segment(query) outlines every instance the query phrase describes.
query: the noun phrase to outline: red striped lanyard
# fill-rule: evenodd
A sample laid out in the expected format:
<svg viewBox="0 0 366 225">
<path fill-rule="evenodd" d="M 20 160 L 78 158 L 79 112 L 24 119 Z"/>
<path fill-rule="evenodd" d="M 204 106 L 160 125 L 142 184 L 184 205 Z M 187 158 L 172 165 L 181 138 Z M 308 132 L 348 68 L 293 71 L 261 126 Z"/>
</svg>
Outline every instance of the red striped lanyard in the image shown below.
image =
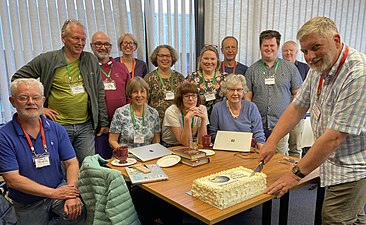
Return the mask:
<svg viewBox="0 0 366 225">
<path fill-rule="evenodd" d="M 39 124 L 40 124 L 40 128 L 42 140 L 42 142 L 44 149 L 45 152 L 48 152 L 47 148 L 45 135 L 44 131 L 44 127 L 43 127 L 41 118 L 38 118 Z M 24 133 L 24 135 L 25 135 L 29 146 L 31 150 L 33 155 L 36 155 L 35 150 L 35 149 L 29 135 L 24 129 L 20 123 L 19 123 Z"/>
<path fill-rule="evenodd" d="M 344 63 L 348 54 L 349 50 L 349 46 L 346 46 L 346 49 L 344 54 L 340 62 L 340 64 L 339 64 L 335 73 L 335 77 L 337 75 Z M 317 92 L 317 96 L 319 96 L 321 93 L 323 82 L 324 79 L 321 76 L 318 84 Z"/>
<path fill-rule="evenodd" d="M 222 72 L 223 73 L 225 73 L 225 69 L 224 60 L 221 64 Z M 234 67 L 232 73 L 233 74 L 235 74 L 236 70 L 237 63 L 235 60 L 234 65 Z"/>
<path fill-rule="evenodd" d="M 131 71 L 132 73 L 132 77 L 131 78 L 135 77 L 134 76 L 135 70 L 135 61 L 136 60 L 132 59 L 132 67 Z M 121 59 L 121 63 L 125 64 L 124 61 L 124 59 L 122 55 L 120 58 Z"/>
</svg>

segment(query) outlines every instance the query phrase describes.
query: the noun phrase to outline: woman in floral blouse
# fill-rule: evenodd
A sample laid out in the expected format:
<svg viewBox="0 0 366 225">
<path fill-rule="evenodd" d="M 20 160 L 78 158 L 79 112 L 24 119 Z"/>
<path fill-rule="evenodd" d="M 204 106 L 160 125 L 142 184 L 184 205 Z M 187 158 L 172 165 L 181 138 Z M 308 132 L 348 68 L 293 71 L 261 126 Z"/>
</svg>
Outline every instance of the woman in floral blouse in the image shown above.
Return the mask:
<svg viewBox="0 0 366 225">
<path fill-rule="evenodd" d="M 127 144 L 129 148 L 131 148 L 160 142 L 160 137 L 161 127 L 159 122 L 157 110 L 146 104 L 149 90 L 148 84 L 140 77 L 136 76 L 127 83 L 126 92 L 126 96 L 131 99 L 131 103 L 117 109 L 114 114 L 110 127 L 109 142 L 113 149 L 117 148 L 123 144 Z"/>
<path fill-rule="evenodd" d="M 149 85 L 152 91 L 149 100 L 149 105 L 156 109 L 159 113 L 160 123 L 162 123 L 166 109 L 172 104 L 176 91 L 177 87 L 185 80 L 184 76 L 180 73 L 176 71 L 171 69 L 178 59 L 178 54 L 175 49 L 168 45 L 159 45 L 155 49 L 150 57 L 152 63 L 158 68 L 153 71 L 147 74 L 144 79 Z"/>
<path fill-rule="evenodd" d="M 200 54 L 198 67 L 197 71 L 190 74 L 187 78 L 188 81 L 195 84 L 198 88 L 201 101 L 201 103 L 207 107 L 207 112 L 210 117 L 213 105 L 218 102 L 222 100 L 224 95 L 221 90 L 221 85 L 225 79 L 225 75 L 221 74 L 219 70 L 220 64 L 218 52 L 216 48 L 212 45 L 204 46 Z"/>
</svg>

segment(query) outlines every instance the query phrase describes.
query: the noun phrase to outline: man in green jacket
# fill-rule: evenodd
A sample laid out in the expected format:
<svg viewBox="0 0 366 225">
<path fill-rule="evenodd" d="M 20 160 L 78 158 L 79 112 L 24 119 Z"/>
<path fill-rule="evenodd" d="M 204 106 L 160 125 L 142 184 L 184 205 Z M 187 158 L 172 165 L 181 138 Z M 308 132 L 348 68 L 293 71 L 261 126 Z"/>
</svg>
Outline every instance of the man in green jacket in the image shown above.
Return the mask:
<svg viewBox="0 0 366 225">
<path fill-rule="evenodd" d="M 62 49 L 41 54 L 25 65 L 21 68 L 13 75 L 12 80 L 20 78 L 39 78 L 45 88 L 45 94 L 46 100 L 43 114 L 49 118 L 59 123 L 65 127 L 75 151 L 80 164 L 86 156 L 93 155 L 95 152 L 94 134 L 96 129 L 99 135 L 104 133 L 108 133 L 108 121 L 106 109 L 104 87 L 100 73 L 99 65 L 95 56 L 91 53 L 83 51 L 86 43 L 86 34 L 84 26 L 78 20 L 67 20 L 64 24 L 61 31 L 62 41 L 64 45 Z"/>
</svg>

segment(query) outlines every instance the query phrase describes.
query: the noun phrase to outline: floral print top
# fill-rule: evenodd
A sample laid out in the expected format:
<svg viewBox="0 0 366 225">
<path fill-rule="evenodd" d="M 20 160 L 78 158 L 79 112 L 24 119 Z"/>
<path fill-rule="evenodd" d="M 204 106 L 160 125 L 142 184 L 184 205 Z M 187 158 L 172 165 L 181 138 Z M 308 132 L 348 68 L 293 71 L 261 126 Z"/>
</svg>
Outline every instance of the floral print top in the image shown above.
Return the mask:
<svg viewBox="0 0 366 225">
<path fill-rule="evenodd" d="M 147 104 L 145 110 L 144 117 L 139 117 L 135 115 L 135 126 L 131 114 L 130 103 L 117 109 L 114 114 L 110 127 L 110 133 L 120 133 L 118 144 L 127 144 L 129 148 L 132 148 L 151 144 L 155 134 L 161 132 L 161 126 L 158 120 L 158 114 L 156 110 L 148 105 Z M 135 135 L 142 135 L 144 138 L 144 143 L 135 143 Z"/>
<path fill-rule="evenodd" d="M 218 70 L 216 73 L 216 80 L 210 80 L 206 79 L 203 82 L 203 78 L 201 74 L 196 71 L 192 73 L 187 77 L 187 81 L 196 85 L 198 89 L 200 97 L 201 104 L 206 106 L 209 118 L 214 104 L 223 100 L 224 95 L 222 91 L 221 90 L 221 85 L 225 80 L 226 78 L 226 74 L 221 74 Z M 206 101 L 205 93 L 206 95 L 207 93 L 211 93 L 215 95 L 215 99 L 214 100 Z"/>
<path fill-rule="evenodd" d="M 180 73 L 174 70 L 172 72 L 171 78 L 161 78 L 165 84 L 166 89 L 164 91 L 164 87 L 161 82 L 157 73 L 157 69 L 145 75 L 144 80 L 148 83 L 150 90 L 148 104 L 149 105 L 157 110 L 159 114 L 160 124 L 162 124 L 164 117 L 165 112 L 168 107 L 173 104 L 173 99 L 169 100 L 165 100 L 166 96 L 166 91 L 171 91 L 175 94 L 178 86 L 185 80 L 184 76 Z"/>
</svg>

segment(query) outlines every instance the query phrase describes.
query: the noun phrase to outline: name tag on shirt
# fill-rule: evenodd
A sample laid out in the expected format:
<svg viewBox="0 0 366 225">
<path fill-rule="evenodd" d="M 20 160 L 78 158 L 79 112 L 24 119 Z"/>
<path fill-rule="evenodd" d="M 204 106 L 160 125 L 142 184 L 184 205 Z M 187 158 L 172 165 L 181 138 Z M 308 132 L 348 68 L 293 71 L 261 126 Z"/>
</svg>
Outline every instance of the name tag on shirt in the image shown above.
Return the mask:
<svg viewBox="0 0 366 225">
<path fill-rule="evenodd" d="M 216 97 L 214 93 L 212 92 L 209 92 L 205 93 L 204 97 L 205 95 L 205 100 L 208 101 L 212 101 L 216 99 Z"/>
<path fill-rule="evenodd" d="M 115 81 L 111 79 L 107 79 L 103 81 L 104 86 L 105 90 L 116 90 L 116 88 Z"/>
<path fill-rule="evenodd" d="M 265 84 L 268 85 L 274 85 L 275 83 L 275 77 L 268 77 L 270 78 L 265 78 Z"/>
<path fill-rule="evenodd" d="M 71 92 L 74 96 L 74 94 L 80 94 L 85 92 L 84 89 L 83 85 L 79 83 L 77 84 L 71 84 L 70 86 L 71 88 Z"/>
<path fill-rule="evenodd" d="M 48 153 L 43 153 L 45 154 L 38 154 L 34 156 L 33 157 L 33 158 L 35 165 L 36 168 L 41 168 L 47 166 L 51 165 L 50 164 L 49 155 Z"/>
<path fill-rule="evenodd" d="M 165 95 L 165 100 L 173 100 L 175 96 L 174 97 L 174 92 L 170 91 L 167 91 Z"/>
<path fill-rule="evenodd" d="M 321 114 L 321 110 L 319 104 L 316 102 L 313 107 L 312 109 L 312 113 L 311 114 L 315 116 L 316 120 L 319 120 Z"/>
<path fill-rule="evenodd" d="M 136 134 L 135 132 L 134 137 L 134 143 L 140 143 L 140 144 L 144 143 L 144 135 L 140 134 Z"/>
</svg>

